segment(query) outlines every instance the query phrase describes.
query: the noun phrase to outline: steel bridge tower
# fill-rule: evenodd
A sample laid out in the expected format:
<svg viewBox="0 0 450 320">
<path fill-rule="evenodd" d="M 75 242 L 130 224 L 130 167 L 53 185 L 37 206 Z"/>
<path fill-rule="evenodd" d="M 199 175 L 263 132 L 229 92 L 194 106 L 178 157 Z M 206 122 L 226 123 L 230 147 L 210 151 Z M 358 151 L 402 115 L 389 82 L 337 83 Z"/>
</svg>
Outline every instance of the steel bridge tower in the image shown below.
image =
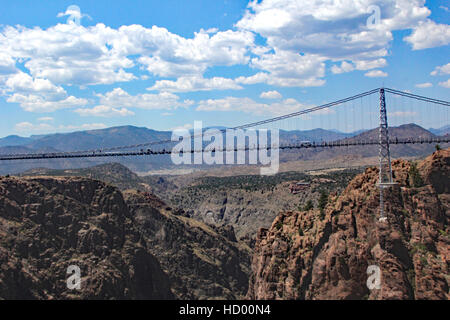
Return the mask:
<svg viewBox="0 0 450 320">
<path fill-rule="evenodd" d="M 393 180 L 391 162 L 390 154 L 389 137 L 386 106 L 385 96 L 385 92 L 384 88 L 380 88 L 380 116 L 379 139 L 379 180 L 378 185 L 380 193 L 380 221 L 386 221 L 384 209 L 384 189 L 388 188 L 396 184 Z"/>
</svg>

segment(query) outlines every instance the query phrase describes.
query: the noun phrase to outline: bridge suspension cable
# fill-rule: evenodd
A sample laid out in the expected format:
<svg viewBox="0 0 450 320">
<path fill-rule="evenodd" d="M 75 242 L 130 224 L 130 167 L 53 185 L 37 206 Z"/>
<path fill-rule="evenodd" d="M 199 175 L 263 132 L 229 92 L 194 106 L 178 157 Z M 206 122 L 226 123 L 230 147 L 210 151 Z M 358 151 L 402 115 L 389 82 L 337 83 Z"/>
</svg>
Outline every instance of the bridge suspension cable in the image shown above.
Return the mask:
<svg viewBox="0 0 450 320">
<path fill-rule="evenodd" d="M 228 129 L 235 130 L 252 128 L 267 124 L 271 124 L 286 119 L 293 118 L 317 111 L 336 106 L 368 96 L 370 96 L 380 92 L 380 87 L 366 92 L 332 102 L 306 109 L 291 113 L 285 115 L 264 120 L 250 123 L 230 128 L 218 130 L 223 133 Z M 68 158 L 72 155 L 79 157 L 85 157 L 90 154 L 94 153 L 98 156 L 109 152 L 153 146 L 174 143 L 171 139 L 166 139 L 155 141 L 131 145 L 108 147 L 107 148 L 99 147 L 95 149 L 74 151 L 70 151 L 50 153 L 51 154 L 60 158 Z M 387 88 L 384 88 L 385 92 L 430 103 L 446 106 L 450 106 L 450 102 L 422 96 Z M 49 153 L 15 153 L 13 154 L 6 154 L 0 155 L 0 160 L 13 160 L 14 158 L 23 159 L 32 156 L 36 159 L 42 159 L 42 157 L 49 154 Z M 199 136 L 197 134 L 191 137 L 194 138 Z M 204 137 L 209 135 L 202 133 Z M 122 153 L 127 154 L 127 152 Z"/>
<path fill-rule="evenodd" d="M 384 88 L 384 91 L 387 92 L 397 95 L 406 97 L 414 99 L 432 103 L 446 106 L 450 106 L 450 102 L 422 96 L 396 90 L 387 88 Z"/>
<path fill-rule="evenodd" d="M 134 156 L 157 155 L 169 155 L 175 152 L 171 150 L 164 150 L 158 151 L 143 151 L 116 152 L 104 153 L 63 154 L 59 153 L 37 154 L 25 154 L 21 156 L 14 156 L 0 155 L 0 161 L 15 160 L 31 160 L 50 159 L 73 158 L 94 158 L 115 157 Z M 233 151 L 267 150 L 276 149 L 282 150 L 293 149 L 306 149 L 351 147 L 362 146 L 379 145 L 379 141 L 375 140 L 363 140 L 357 141 L 342 140 L 333 142 L 313 143 L 286 144 L 277 146 L 255 146 L 240 148 L 235 148 Z M 423 144 L 444 143 L 450 143 L 450 136 L 442 137 L 424 139 L 423 138 L 417 139 L 392 139 L 388 142 L 392 145 Z M 197 150 L 193 149 L 187 153 L 216 152 L 225 152 L 230 151 L 225 148 L 214 150 L 208 150 L 203 148 Z"/>
</svg>

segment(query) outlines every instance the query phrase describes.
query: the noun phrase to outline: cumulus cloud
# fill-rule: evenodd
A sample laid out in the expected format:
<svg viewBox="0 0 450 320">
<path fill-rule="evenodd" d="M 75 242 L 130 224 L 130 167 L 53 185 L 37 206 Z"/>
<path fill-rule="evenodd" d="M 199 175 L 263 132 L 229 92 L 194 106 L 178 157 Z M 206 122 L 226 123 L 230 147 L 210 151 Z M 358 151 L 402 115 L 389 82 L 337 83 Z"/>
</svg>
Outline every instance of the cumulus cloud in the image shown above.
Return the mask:
<svg viewBox="0 0 450 320">
<path fill-rule="evenodd" d="M 25 61 L 24 65 L 34 78 L 47 79 L 55 84 L 76 85 L 111 84 L 115 82 L 132 80 L 136 77 L 131 73 L 124 71 L 124 69 L 134 67 L 133 61 L 122 54 L 119 48 L 112 46 L 111 42 L 120 37 L 118 31 L 100 24 L 88 28 L 74 24 L 58 24 L 47 29 L 36 27 L 32 29 L 20 26 L 16 27 L 7 26 L 2 33 L 3 38 L 0 45 L 1 51 L 6 52 L 16 59 L 20 59 Z"/>
<path fill-rule="evenodd" d="M 18 132 L 38 132 L 51 130 L 55 129 L 50 125 L 46 123 L 33 124 L 29 122 L 20 122 L 15 125 L 15 131 Z"/>
<path fill-rule="evenodd" d="M 36 120 L 40 121 L 52 121 L 55 119 L 52 117 L 41 117 Z"/>
<path fill-rule="evenodd" d="M 340 66 L 336 65 L 333 65 L 331 69 L 332 73 L 337 74 L 339 74 L 349 72 L 355 70 L 355 66 L 351 63 L 349 63 L 345 61 L 343 61 Z"/>
<path fill-rule="evenodd" d="M 134 112 L 129 110 L 126 108 L 114 108 L 109 106 L 99 105 L 92 108 L 80 108 L 75 110 L 75 112 L 82 116 L 86 116 L 107 117 L 114 117 L 119 116 L 123 117 L 127 116 L 131 116 L 135 114 Z"/>
<path fill-rule="evenodd" d="M 171 128 L 167 129 L 170 131 L 188 130 L 189 130 L 193 128 L 193 125 L 189 123 L 183 125 L 179 126 L 178 126 Z"/>
<path fill-rule="evenodd" d="M 434 76 L 442 75 L 446 75 L 450 74 L 450 63 L 447 64 L 442 66 L 437 66 L 434 71 L 431 72 L 431 75 Z"/>
<path fill-rule="evenodd" d="M 79 24 L 82 18 L 85 17 L 92 19 L 89 15 L 81 13 L 81 12 L 80 8 L 76 5 L 70 5 L 66 10 L 65 12 L 61 12 L 57 14 L 57 17 L 61 18 L 62 17 L 67 16 L 69 17 L 67 21 L 69 23 L 77 23 Z"/>
<path fill-rule="evenodd" d="M 448 81 L 440 82 L 439 84 L 441 87 L 450 88 L 450 79 L 446 80 Z"/>
<path fill-rule="evenodd" d="M 387 66 L 387 62 L 386 59 L 382 58 L 378 58 L 380 59 L 370 60 L 356 60 L 355 62 L 357 71 L 358 70 L 368 70 L 372 69 L 381 68 Z"/>
<path fill-rule="evenodd" d="M 413 50 L 418 50 L 436 47 L 447 45 L 450 43 L 450 25 L 444 24 L 438 24 L 431 20 L 426 20 L 413 29 L 413 32 L 408 36 L 403 39 L 412 45 Z"/>
<path fill-rule="evenodd" d="M 58 130 L 67 131 L 86 130 L 90 130 L 103 129 L 107 127 L 105 124 L 101 123 L 85 123 L 87 124 L 75 125 L 62 125 L 58 126 Z"/>
<path fill-rule="evenodd" d="M 5 87 L 4 91 L 8 94 L 7 102 L 14 103 L 19 103 L 24 110 L 31 112 L 50 112 L 65 108 L 69 108 L 86 105 L 88 102 L 86 99 L 69 96 L 65 90 L 60 86 L 56 86 L 47 79 L 33 78 L 29 75 L 23 72 L 18 72 L 8 78 L 5 83 Z"/>
<path fill-rule="evenodd" d="M 238 97 L 227 97 L 222 99 L 209 99 L 200 101 L 196 109 L 198 111 L 221 111 L 225 112 L 230 111 L 236 111 L 259 115 L 279 115 L 297 111 L 298 111 L 306 107 L 294 99 L 288 99 L 278 102 L 269 104 L 263 103 L 259 103 L 247 97 L 242 98 Z"/>
<path fill-rule="evenodd" d="M 429 82 L 424 83 L 416 84 L 415 87 L 420 88 L 429 88 L 433 86 L 433 84 Z"/>
<path fill-rule="evenodd" d="M 16 63 L 12 56 L 4 52 L 0 52 L 0 76 L 3 75 L 7 75 L 15 73 L 18 71 L 16 67 Z"/>
<path fill-rule="evenodd" d="M 86 130 L 101 129 L 106 128 L 106 125 L 102 123 L 89 123 L 78 125 L 64 125 L 54 126 L 47 123 L 42 123 L 34 124 L 30 122 L 21 122 L 16 124 L 14 128 L 16 132 L 19 132 L 23 134 L 38 133 L 49 133 L 59 131 L 67 131 Z"/>
<path fill-rule="evenodd" d="M 373 70 L 363 74 L 367 77 L 373 78 L 380 77 L 387 77 L 388 75 L 389 74 L 380 70 Z"/>
<path fill-rule="evenodd" d="M 356 70 L 367 70 L 384 67 L 387 65 L 387 61 L 383 58 L 378 58 L 380 59 L 370 60 L 357 60 L 353 62 L 355 63 L 344 61 L 342 61 L 340 66 L 338 65 L 333 65 L 331 69 L 332 73 L 337 74 L 350 72 Z"/>
<path fill-rule="evenodd" d="M 173 92 L 192 92 L 199 91 L 222 90 L 229 90 L 227 89 L 238 90 L 243 89 L 243 87 L 236 83 L 233 79 L 229 79 L 221 77 L 215 77 L 207 79 L 197 76 L 190 76 L 188 77 L 179 77 L 176 81 L 168 80 L 158 80 L 153 86 L 148 88 L 148 90 L 166 91 Z"/>
<path fill-rule="evenodd" d="M 135 108 L 148 109 L 173 110 L 179 108 L 185 108 L 191 106 L 194 102 L 190 100 L 182 100 L 175 94 L 168 92 L 163 92 L 156 94 L 143 94 L 131 95 L 119 87 L 103 95 L 99 94 L 100 105 L 104 107 L 105 106 L 113 108 Z"/>
<path fill-rule="evenodd" d="M 316 55 L 301 55 L 293 52 L 276 50 L 275 53 L 267 53 L 252 59 L 250 64 L 254 68 L 261 69 L 269 73 L 260 73 L 250 78 L 238 78 L 237 81 L 243 83 L 257 83 L 257 81 L 263 82 L 272 85 L 287 87 L 293 87 L 297 86 L 302 87 L 321 86 L 325 84 L 325 80 L 321 78 L 325 76 L 325 66 L 324 59 Z"/>
<path fill-rule="evenodd" d="M 282 98 L 282 96 L 279 92 L 274 90 L 275 91 L 270 91 L 262 92 L 260 96 L 261 98 L 270 99 L 278 99 Z"/>
<path fill-rule="evenodd" d="M 6 100 L 7 102 L 14 103 L 19 103 L 22 108 L 26 111 L 33 112 L 52 112 L 57 110 L 82 106 L 89 102 L 85 99 L 81 98 L 77 98 L 73 96 L 69 96 L 66 98 L 59 100 L 52 101 L 45 98 L 41 96 L 31 94 L 29 95 L 18 94 L 14 94 Z"/>
<path fill-rule="evenodd" d="M 209 32 L 203 31 L 196 33 L 192 39 L 187 39 L 171 33 L 163 28 L 154 27 L 147 29 L 140 26 L 125 26 L 120 28 L 123 33 L 132 39 L 133 47 L 126 49 L 132 52 L 138 53 L 142 55 L 138 60 L 150 72 L 158 76 L 173 77 L 192 75 L 201 75 L 208 67 L 215 66 L 229 66 L 239 64 L 247 64 L 249 60 L 248 53 L 249 48 L 253 45 L 254 39 L 254 34 L 246 31 L 234 31 L 230 30 L 218 32 L 213 35 Z"/>
<path fill-rule="evenodd" d="M 223 31 L 214 28 L 206 30 L 201 29 L 189 38 L 174 34 L 165 28 L 154 26 L 148 28 L 137 24 L 112 28 L 101 23 L 86 27 L 75 23 L 59 24 L 46 28 L 39 27 L 7 26 L 0 32 L 0 93 L 7 96 L 7 102 L 18 103 L 26 111 L 49 112 L 65 108 L 76 108 L 75 112 L 83 116 L 133 116 L 132 108 L 170 110 L 192 106 L 194 101 L 181 99 L 173 93 L 218 90 L 241 90 L 245 85 L 262 84 L 284 87 L 311 87 L 325 85 L 325 63 L 332 63 L 331 72 L 335 74 L 364 70 L 367 77 L 387 77 L 387 73 L 379 69 L 388 65 L 385 58 L 395 30 L 413 29 L 412 34 L 404 38 L 416 50 L 448 44 L 450 37 L 449 26 L 429 21 L 430 10 L 425 7 L 425 0 L 344 0 L 340 1 L 306 0 L 251 0 L 243 17 L 236 24 L 236 29 Z M 141 79 L 146 80 L 150 75 L 157 77 L 156 82 L 148 90 L 157 92 L 132 95 L 120 88 L 96 96 L 99 101 L 91 108 L 87 108 L 88 100 L 70 95 L 68 87 L 74 85 L 84 88 L 94 85 L 109 85 Z M 231 79 L 218 76 L 205 78 L 204 74 L 214 66 L 249 65 L 255 74 Z M 250 99 L 249 106 L 269 114 L 272 107 L 295 108 L 300 106 L 287 99 L 277 104 L 260 104 Z M 373 13 L 370 9 L 374 4 L 380 8 L 381 19 L 370 25 L 366 22 Z M 66 16 L 81 19 L 84 15 L 73 7 L 58 14 L 59 18 Z M 449 65 L 435 68 L 433 75 L 449 75 Z M 229 110 L 235 110 L 234 100 L 242 98 L 225 98 Z M 283 98 L 273 93 L 262 93 L 261 98 Z M 213 107 L 204 99 L 197 109 Z M 139 77 L 135 75 L 136 68 L 149 73 Z M 265 40 L 263 45 L 254 41 L 259 35 Z M 24 68 L 16 68 L 19 62 Z M 445 87 L 448 81 L 439 83 Z"/>
<path fill-rule="evenodd" d="M 228 30 L 212 34 L 212 30 L 201 30 L 191 39 L 174 34 L 163 28 L 155 26 L 148 28 L 138 25 L 122 26 L 116 29 L 100 24 L 88 27 L 70 23 L 57 25 L 45 29 L 7 26 L 0 36 L 0 72 L 4 69 L 9 72 L 13 70 L 15 59 L 25 60 L 25 66 L 33 77 L 47 79 L 56 84 L 75 85 L 84 85 L 109 84 L 134 80 L 137 76 L 126 70 L 139 64 L 155 75 L 162 76 L 177 76 L 189 74 L 202 74 L 208 67 L 220 65 L 226 66 L 249 63 L 248 50 L 254 40 L 254 34 L 247 31 L 236 31 Z"/>
<path fill-rule="evenodd" d="M 425 0 L 388 0 L 384 1 L 360 0 L 329 1 L 313 0 L 268 0 L 258 1 L 254 0 L 250 2 L 244 17 L 235 25 L 242 30 L 250 30 L 258 33 L 267 38 L 267 42 L 270 47 L 289 51 L 316 54 L 332 59 L 345 60 L 365 60 L 377 58 L 386 55 L 389 42 L 393 39 L 392 31 L 397 30 L 412 28 L 429 16 L 430 12 L 425 6 Z M 381 19 L 374 24 L 368 25 L 367 21 L 371 14 L 371 5 L 378 5 L 381 13 Z"/>
</svg>

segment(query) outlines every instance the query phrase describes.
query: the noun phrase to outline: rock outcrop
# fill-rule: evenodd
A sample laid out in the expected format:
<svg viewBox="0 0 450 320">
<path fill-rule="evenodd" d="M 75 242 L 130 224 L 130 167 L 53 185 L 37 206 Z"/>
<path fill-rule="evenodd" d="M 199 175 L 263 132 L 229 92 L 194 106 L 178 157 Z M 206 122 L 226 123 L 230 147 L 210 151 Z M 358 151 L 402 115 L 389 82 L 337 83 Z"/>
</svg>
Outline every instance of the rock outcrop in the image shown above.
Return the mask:
<svg viewBox="0 0 450 320">
<path fill-rule="evenodd" d="M 448 224 L 450 213 L 450 150 L 440 150 L 418 164 L 419 179 L 414 180 L 410 162 L 399 160 L 393 161 L 393 169 L 397 185 L 385 191 L 387 222 L 379 222 L 379 191 L 377 187 L 378 169 L 370 168 L 353 179 L 341 195 L 330 198 L 322 215 L 317 209 L 306 212 L 283 212 L 278 215 L 269 229 L 261 229 L 257 238 L 252 265 L 252 273 L 247 297 L 251 299 L 449 299 L 450 263 L 450 229 Z M 377 266 L 381 272 L 379 288 L 373 286 L 373 274 L 368 271 L 368 266 Z"/>
<path fill-rule="evenodd" d="M 42 178 L 0 178 L 0 299 L 169 299 L 173 298 L 168 277 L 162 270 L 158 261 L 149 251 L 119 190 L 102 182 L 83 178 Z M 81 279 L 81 289 L 69 289 L 66 282 L 73 275 L 67 271 L 70 265 L 79 267 Z"/>
<path fill-rule="evenodd" d="M 163 269 L 169 276 L 173 293 L 180 299 L 239 299 L 244 297 L 247 291 L 250 271 L 251 251 L 249 247 L 237 242 L 232 226 L 222 227 L 211 226 L 191 218 L 183 210 L 170 208 L 163 202 L 153 195 L 140 192 L 128 191 L 124 193 L 130 209 L 148 245 L 150 252 L 156 256 L 161 263 Z"/>
</svg>

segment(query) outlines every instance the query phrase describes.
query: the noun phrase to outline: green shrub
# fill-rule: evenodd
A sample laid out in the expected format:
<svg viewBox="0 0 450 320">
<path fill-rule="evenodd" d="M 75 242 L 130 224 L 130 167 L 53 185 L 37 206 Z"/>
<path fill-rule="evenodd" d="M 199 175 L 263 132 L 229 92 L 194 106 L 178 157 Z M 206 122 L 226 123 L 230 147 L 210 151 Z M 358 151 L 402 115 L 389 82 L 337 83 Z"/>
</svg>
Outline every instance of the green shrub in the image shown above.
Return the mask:
<svg viewBox="0 0 450 320">
<path fill-rule="evenodd" d="M 414 188 L 420 187 L 423 185 L 423 181 L 417 168 L 417 164 L 416 163 L 412 163 L 409 172 L 409 181 L 411 186 L 416 187 Z"/>
<path fill-rule="evenodd" d="M 308 211 L 313 209 L 314 207 L 314 206 L 311 200 L 308 200 L 304 208 L 304 211 Z"/>
<path fill-rule="evenodd" d="M 323 220 L 325 216 L 324 211 L 325 208 L 328 202 L 328 197 L 329 197 L 328 193 L 324 190 L 321 190 L 320 195 L 318 202 L 318 207 L 320 210 L 320 219 Z"/>
<path fill-rule="evenodd" d="M 281 229 L 283 225 L 281 221 L 278 221 L 275 226 L 276 229 L 279 230 Z"/>
</svg>

